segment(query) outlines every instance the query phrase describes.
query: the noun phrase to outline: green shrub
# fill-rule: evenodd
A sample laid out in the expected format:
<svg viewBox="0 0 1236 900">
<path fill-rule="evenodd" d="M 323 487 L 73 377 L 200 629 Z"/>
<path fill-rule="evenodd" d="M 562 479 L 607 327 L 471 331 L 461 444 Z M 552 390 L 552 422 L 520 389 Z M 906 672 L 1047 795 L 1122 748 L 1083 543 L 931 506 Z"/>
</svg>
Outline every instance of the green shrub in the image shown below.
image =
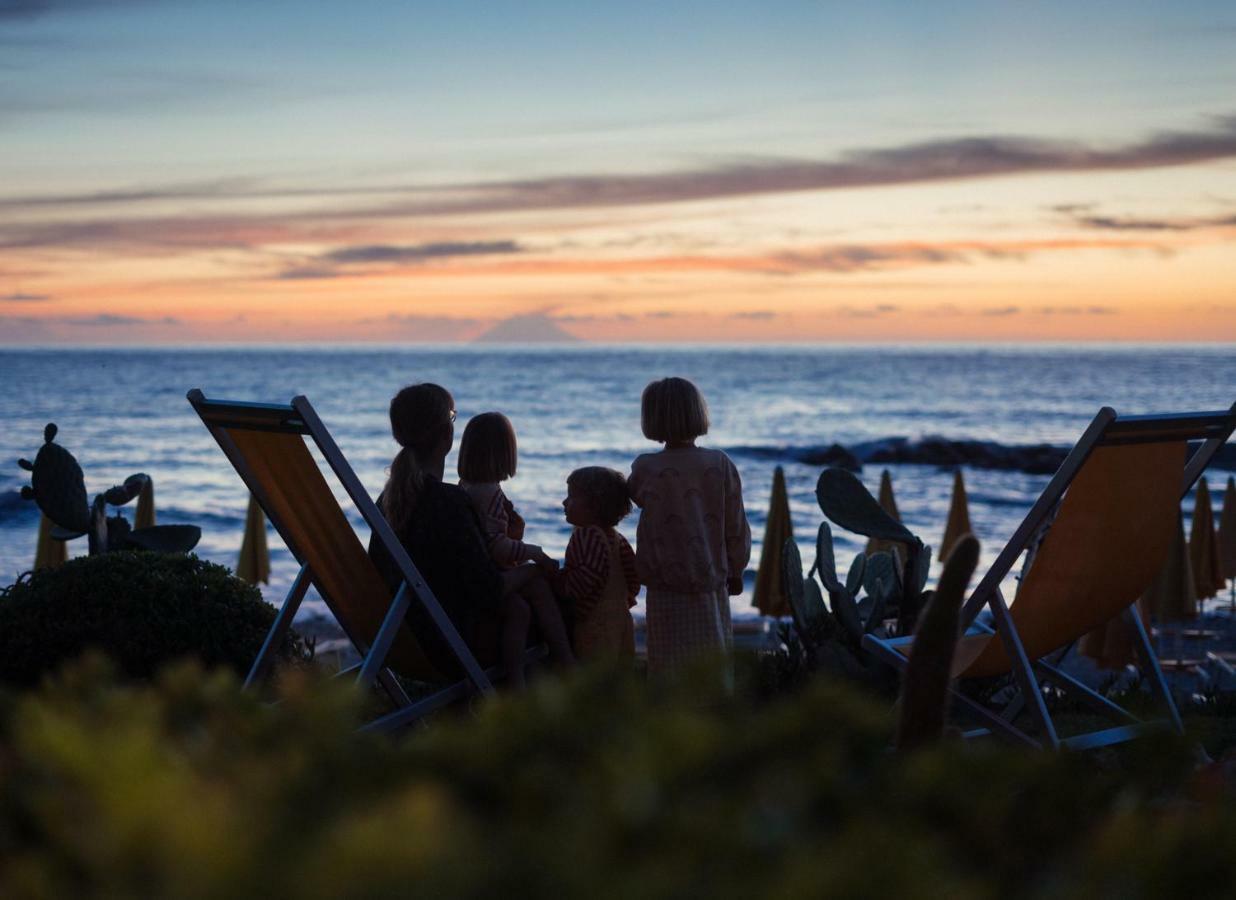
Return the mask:
<svg viewBox="0 0 1236 900">
<path fill-rule="evenodd" d="M 58 567 L 41 570 L 0 591 L 0 683 L 26 687 L 93 647 L 113 660 L 121 673 L 132 678 L 148 678 L 169 661 L 191 656 L 208 667 L 222 666 L 243 674 L 253 662 L 276 613 L 263 599 L 257 588 L 236 578 L 225 568 L 188 555 L 141 552 L 115 552 L 74 559 Z M 302 643 L 294 635 L 281 650 L 284 658 L 304 655 Z"/>
<path fill-rule="evenodd" d="M 94 662 L 0 705 L 0 897 L 86 896 L 231 897 L 637 897 L 957 897 L 1228 896 L 1236 875 L 1236 812 L 1220 769 L 1193 770 L 1185 743 L 1142 741 L 1120 767 L 1099 768 L 1090 757 L 951 743 L 906 757 L 886 752 L 892 729 L 884 708 L 817 678 L 788 700 L 758 703 L 716 689 L 721 679 L 655 692 L 633 678 L 594 669 L 568 681 L 544 679 L 526 696 L 501 698 L 394 740 L 352 733 L 365 698 L 343 684 L 284 679 L 276 706 L 239 692 L 233 677 L 184 667 L 166 671 L 154 685 L 117 686 Z"/>
</svg>

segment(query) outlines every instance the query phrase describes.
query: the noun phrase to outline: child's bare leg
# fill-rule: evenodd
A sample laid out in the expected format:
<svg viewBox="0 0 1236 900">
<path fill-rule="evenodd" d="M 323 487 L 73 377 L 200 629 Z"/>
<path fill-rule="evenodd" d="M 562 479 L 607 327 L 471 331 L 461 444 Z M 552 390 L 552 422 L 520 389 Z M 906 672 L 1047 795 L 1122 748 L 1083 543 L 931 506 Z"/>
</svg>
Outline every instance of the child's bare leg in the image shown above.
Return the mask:
<svg viewBox="0 0 1236 900">
<path fill-rule="evenodd" d="M 501 647 L 502 661 L 506 670 L 509 684 L 513 689 L 520 690 L 526 686 L 524 667 L 524 658 L 531 619 L 531 611 L 525 599 L 519 593 L 507 593 L 503 599 Z"/>
<path fill-rule="evenodd" d="M 576 661 L 558 603 L 552 589 L 546 579 L 539 577 L 533 579 L 520 590 L 531 609 L 541 633 L 549 648 L 551 657 L 559 662 L 573 666 Z"/>
</svg>

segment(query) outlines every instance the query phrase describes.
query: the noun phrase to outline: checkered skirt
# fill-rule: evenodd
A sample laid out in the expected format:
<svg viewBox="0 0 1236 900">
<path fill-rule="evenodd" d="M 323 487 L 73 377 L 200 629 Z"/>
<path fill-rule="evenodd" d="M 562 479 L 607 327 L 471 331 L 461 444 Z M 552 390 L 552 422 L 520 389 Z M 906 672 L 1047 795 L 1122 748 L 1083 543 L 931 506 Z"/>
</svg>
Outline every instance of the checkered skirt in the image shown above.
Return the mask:
<svg viewBox="0 0 1236 900">
<path fill-rule="evenodd" d="M 650 588 L 646 591 L 646 624 L 647 666 L 649 674 L 672 674 L 699 656 L 717 655 L 730 652 L 733 640 L 729 599 L 726 588 L 700 593 L 677 593 Z"/>
</svg>

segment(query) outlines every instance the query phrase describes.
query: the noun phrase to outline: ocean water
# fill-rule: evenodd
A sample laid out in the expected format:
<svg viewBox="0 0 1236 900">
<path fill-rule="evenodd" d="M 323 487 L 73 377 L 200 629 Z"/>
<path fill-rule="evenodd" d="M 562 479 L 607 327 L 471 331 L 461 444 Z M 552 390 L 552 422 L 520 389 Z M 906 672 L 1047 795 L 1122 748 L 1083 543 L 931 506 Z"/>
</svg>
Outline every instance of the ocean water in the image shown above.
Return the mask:
<svg viewBox="0 0 1236 900">
<path fill-rule="evenodd" d="M 1101 347 L 788 346 L 764 347 L 341 347 L 53 349 L 0 350 L 0 583 L 10 583 L 34 561 L 38 508 L 17 494 L 30 475 L 16 466 L 18 456 L 35 457 L 47 421 L 59 425 L 57 441 L 74 453 L 83 467 L 90 496 L 141 470 L 154 477 L 159 523 L 194 523 L 203 529 L 200 556 L 234 566 L 242 535 L 248 493 L 185 399 L 188 389 L 199 387 L 211 398 L 285 403 L 298 393 L 308 396 L 370 493 L 377 496 L 396 446 L 389 433 L 386 404 L 401 385 L 434 380 L 454 392 L 461 428 L 471 414 L 497 409 L 511 417 L 519 438 L 519 473 L 505 488 L 529 524 L 527 537 L 560 558 L 570 534 L 560 509 L 567 473 L 581 465 L 605 465 L 626 471 L 635 455 L 655 449 L 639 432 L 639 395 L 650 378 L 682 375 L 698 383 L 711 407 L 712 429 L 701 444 L 730 450 L 744 480 L 744 495 L 755 543 L 745 594 L 732 600 L 735 615 L 751 615 L 750 599 L 775 465 L 784 465 L 795 531 L 806 561 L 814 559 L 814 535 L 822 516 L 813 494 L 820 467 L 797 462 L 786 450 L 900 436 L 990 440 L 1006 444 L 1071 444 L 1102 404 L 1124 413 L 1226 408 L 1236 399 L 1236 345 Z M 967 469 L 971 519 L 989 565 L 1048 479 L 1018 472 Z M 953 474 L 931 465 L 889 466 L 902 519 L 928 543 L 938 544 L 947 514 Z M 297 564 L 271 529 L 272 576 L 263 593 L 277 604 L 294 579 Z M 865 539 L 838 533 L 838 566 L 846 566 Z M 875 493 L 882 467 L 868 465 L 861 476 Z M 310 594 L 301 616 L 325 612 L 321 601 Z M 637 512 L 619 527 L 633 540 Z M 1212 471 L 1210 481 L 1221 491 L 1228 472 Z M 70 554 L 85 553 L 85 538 L 70 544 Z M 348 505 L 359 531 L 365 525 Z"/>
</svg>

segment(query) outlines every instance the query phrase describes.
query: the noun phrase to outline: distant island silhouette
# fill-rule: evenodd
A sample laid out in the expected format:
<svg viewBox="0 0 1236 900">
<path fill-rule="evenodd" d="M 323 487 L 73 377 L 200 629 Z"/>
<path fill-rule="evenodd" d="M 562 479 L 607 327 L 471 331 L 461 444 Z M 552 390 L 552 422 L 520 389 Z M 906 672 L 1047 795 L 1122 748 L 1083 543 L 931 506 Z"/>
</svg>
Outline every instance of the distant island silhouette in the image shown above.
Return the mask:
<svg viewBox="0 0 1236 900">
<path fill-rule="evenodd" d="M 474 343 L 582 343 L 582 339 L 564 329 L 550 317 L 542 314 L 529 314 L 509 318 L 501 321 L 475 338 Z"/>
</svg>

